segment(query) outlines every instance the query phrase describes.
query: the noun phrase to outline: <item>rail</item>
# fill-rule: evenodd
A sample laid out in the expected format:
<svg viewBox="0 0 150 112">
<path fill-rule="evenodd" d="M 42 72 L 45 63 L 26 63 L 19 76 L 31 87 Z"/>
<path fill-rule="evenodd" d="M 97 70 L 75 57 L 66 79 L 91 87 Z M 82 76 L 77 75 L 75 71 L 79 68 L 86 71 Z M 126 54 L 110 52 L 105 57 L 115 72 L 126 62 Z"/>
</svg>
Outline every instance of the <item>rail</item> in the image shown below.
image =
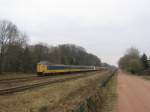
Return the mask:
<svg viewBox="0 0 150 112">
<path fill-rule="evenodd" d="M 28 89 L 32 89 L 38 87 L 44 86 L 55 83 L 59 83 L 64 82 L 70 80 L 68 81 L 73 80 L 84 77 L 91 76 L 91 74 L 84 74 L 86 75 L 82 75 L 76 76 L 74 74 L 74 77 L 69 77 L 61 79 L 58 79 L 47 81 L 40 83 L 33 84 L 29 85 L 25 85 L 21 86 L 13 87 L 5 89 L 1 89 L 0 91 L 0 95 L 4 95 L 13 93 L 23 91 Z"/>
</svg>

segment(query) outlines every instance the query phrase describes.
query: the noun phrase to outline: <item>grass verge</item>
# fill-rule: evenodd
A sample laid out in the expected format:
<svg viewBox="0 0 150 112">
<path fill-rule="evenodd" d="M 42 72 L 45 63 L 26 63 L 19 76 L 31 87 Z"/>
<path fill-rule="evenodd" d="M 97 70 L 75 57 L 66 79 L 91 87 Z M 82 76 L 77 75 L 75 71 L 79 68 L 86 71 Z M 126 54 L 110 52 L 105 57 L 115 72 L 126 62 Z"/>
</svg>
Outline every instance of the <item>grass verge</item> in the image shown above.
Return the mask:
<svg viewBox="0 0 150 112">
<path fill-rule="evenodd" d="M 107 87 L 106 90 L 107 93 L 104 94 L 106 94 L 106 98 L 102 107 L 101 112 L 116 112 L 116 108 L 117 94 L 117 75 L 115 75 L 110 82 L 109 82 Z"/>
</svg>

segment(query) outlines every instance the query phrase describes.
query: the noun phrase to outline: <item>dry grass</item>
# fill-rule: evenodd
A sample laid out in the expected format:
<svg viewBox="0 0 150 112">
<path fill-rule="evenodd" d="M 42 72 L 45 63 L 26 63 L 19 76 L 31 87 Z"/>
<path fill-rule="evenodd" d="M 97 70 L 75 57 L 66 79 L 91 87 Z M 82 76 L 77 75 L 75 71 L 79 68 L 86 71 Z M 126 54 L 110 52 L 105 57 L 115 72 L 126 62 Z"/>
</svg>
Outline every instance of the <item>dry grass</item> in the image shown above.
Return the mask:
<svg viewBox="0 0 150 112">
<path fill-rule="evenodd" d="M 4 79 L 15 78 L 20 78 L 25 77 L 36 76 L 36 74 L 32 74 L 18 73 L 4 73 L 0 75 L 0 80 Z"/>
<path fill-rule="evenodd" d="M 57 76 L 55 77 L 56 76 L 52 77 L 38 77 L 34 76 L 36 77 L 31 77 L 31 79 L 28 75 L 28 77 L 26 77 L 30 79 L 26 79 L 24 81 L 19 79 L 13 81 L 9 81 L 8 79 L 7 83 L 3 83 L 3 81 L 0 85 L 0 89 L 4 89 L 12 87 L 22 86 L 27 85 L 31 85 L 39 83 L 41 83 L 49 81 L 54 81 L 62 79 L 73 78 L 78 77 L 82 75 L 85 76 L 85 74 L 90 75 L 95 73 L 93 72 L 91 73 L 80 73 L 79 75 L 79 73 L 75 75 L 74 74 Z M 13 79 L 15 79 L 14 77 Z"/>
<path fill-rule="evenodd" d="M 66 111 L 67 108 L 72 106 L 67 106 L 70 104 L 74 104 L 78 103 L 81 99 L 87 95 L 91 94 L 93 92 L 90 90 L 94 90 L 95 84 L 100 80 L 102 76 L 105 72 L 101 73 L 98 72 L 97 74 L 90 76 L 81 78 L 76 80 L 68 81 L 61 83 L 54 84 L 48 85 L 44 87 L 32 90 L 22 92 L 11 95 L 4 96 L 0 96 L 0 112 L 45 112 L 49 111 L 50 112 L 56 112 L 60 111 L 61 112 Z"/>
<path fill-rule="evenodd" d="M 106 98 L 107 98 L 104 103 L 104 107 L 103 105 L 101 112 L 116 112 L 116 108 L 117 98 L 117 75 L 115 75 L 112 80 L 113 81 L 109 82 L 108 89 L 107 93 L 108 91 Z"/>
</svg>

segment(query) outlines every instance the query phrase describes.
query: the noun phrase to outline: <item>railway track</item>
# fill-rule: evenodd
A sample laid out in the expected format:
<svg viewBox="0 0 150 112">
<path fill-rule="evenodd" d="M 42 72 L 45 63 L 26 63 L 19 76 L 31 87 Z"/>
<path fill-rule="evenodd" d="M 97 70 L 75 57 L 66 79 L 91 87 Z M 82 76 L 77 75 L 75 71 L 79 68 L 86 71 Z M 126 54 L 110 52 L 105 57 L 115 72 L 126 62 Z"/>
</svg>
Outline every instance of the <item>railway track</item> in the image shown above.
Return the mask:
<svg viewBox="0 0 150 112">
<path fill-rule="evenodd" d="M 10 83 L 24 82 L 27 81 L 39 80 L 48 78 L 52 78 L 59 77 L 54 75 L 53 76 L 51 75 L 52 76 L 48 76 L 40 77 L 36 76 L 24 77 L 14 78 L 2 79 L 0 80 L 0 84 L 4 84 L 9 82 Z M 66 76 L 69 74 L 65 74 L 63 75 L 59 75 L 60 78 L 61 77 Z M 71 74 L 68 75 L 72 75 L 73 74 Z"/>
<path fill-rule="evenodd" d="M 20 92 L 26 90 L 35 88 L 44 86 L 55 83 L 61 83 L 62 82 L 74 80 L 79 78 L 86 77 L 91 75 L 91 73 L 87 73 L 89 74 L 76 75 L 78 76 L 74 75 L 73 77 L 69 77 L 60 79 L 51 80 L 39 83 L 29 85 L 25 85 L 14 87 L 3 89 L 0 90 L 0 95 L 12 94 L 13 93 Z"/>
<path fill-rule="evenodd" d="M 44 79 L 49 78 L 53 78 L 57 76 L 46 76 L 42 77 L 32 76 L 30 77 L 26 77 L 16 78 L 4 79 L 0 80 L 0 84 L 11 83 L 15 83 L 22 82 L 31 81 Z"/>
<path fill-rule="evenodd" d="M 24 77 L 14 78 L 2 79 L 0 80 L 0 84 L 3 83 L 9 83 L 7 82 L 11 83 L 10 82 L 20 81 L 24 81 L 36 78 L 36 76 L 31 76 L 29 77 Z"/>
<path fill-rule="evenodd" d="M 0 84 L 9 83 L 7 82 L 12 83 L 23 82 L 27 81 L 31 80 L 30 81 L 34 80 L 38 80 L 48 78 L 53 78 L 58 77 L 58 76 L 59 75 L 49 75 L 49 76 L 40 77 L 36 76 L 20 77 L 16 78 L 12 78 L 0 79 Z M 59 76 L 59 77 L 63 77 L 64 76 L 70 75 L 70 76 L 75 74 L 76 73 L 72 74 L 66 74 L 60 75 Z M 93 70 L 93 72 L 94 72 L 94 71 Z"/>
</svg>

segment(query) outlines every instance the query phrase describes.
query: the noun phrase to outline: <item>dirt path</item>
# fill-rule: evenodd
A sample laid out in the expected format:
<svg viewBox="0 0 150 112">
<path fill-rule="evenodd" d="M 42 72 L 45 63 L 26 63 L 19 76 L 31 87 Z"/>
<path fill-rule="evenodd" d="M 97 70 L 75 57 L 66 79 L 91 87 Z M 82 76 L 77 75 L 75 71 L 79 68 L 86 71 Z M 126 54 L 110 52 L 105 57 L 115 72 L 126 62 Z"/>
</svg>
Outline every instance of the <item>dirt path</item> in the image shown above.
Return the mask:
<svg viewBox="0 0 150 112">
<path fill-rule="evenodd" d="M 117 112 L 150 112 L 150 82 L 140 78 L 136 76 L 127 75 L 127 74 L 120 72 L 119 71 L 118 80 L 118 99 Z"/>
</svg>

